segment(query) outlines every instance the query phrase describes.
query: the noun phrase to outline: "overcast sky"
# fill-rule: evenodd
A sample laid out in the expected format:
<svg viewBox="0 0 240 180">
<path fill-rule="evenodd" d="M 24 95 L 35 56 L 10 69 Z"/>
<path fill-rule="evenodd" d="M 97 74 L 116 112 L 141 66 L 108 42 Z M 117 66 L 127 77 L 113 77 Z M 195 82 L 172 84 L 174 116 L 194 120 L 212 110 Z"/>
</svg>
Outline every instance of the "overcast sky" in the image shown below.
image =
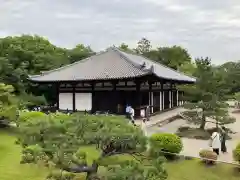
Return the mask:
<svg viewBox="0 0 240 180">
<path fill-rule="evenodd" d="M 28 34 L 37 34 L 46 37 L 53 43 L 59 46 L 71 48 L 80 43 L 91 46 L 96 52 L 114 44 L 117 45 L 124 42 L 134 47 L 138 40 L 144 37 L 148 39 L 152 42 L 153 47 L 162 46 L 180 45 L 186 48 L 193 57 L 208 56 L 212 58 L 213 63 L 218 64 L 233 60 L 240 60 L 240 1 L 238 0 L 0 0 L 0 37 L 11 35 Z"/>
</svg>

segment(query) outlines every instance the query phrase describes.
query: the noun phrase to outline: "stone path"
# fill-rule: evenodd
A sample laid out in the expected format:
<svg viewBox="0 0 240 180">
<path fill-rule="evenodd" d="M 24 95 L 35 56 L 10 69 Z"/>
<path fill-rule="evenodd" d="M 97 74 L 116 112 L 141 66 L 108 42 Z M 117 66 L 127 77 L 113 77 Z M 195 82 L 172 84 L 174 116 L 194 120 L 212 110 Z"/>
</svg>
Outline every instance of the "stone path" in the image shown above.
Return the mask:
<svg viewBox="0 0 240 180">
<path fill-rule="evenodd" d="M 220 154 L 219 158 L 217 158 L 221 161 L 229 162 L 233 162 L 232 154 L 232 150 L 236 147 L 237 143 L 240 142 L 240 112 L 239 114 L 235 114 L 231 113 L 231 111 L 234 109 L 230 109 L 230 114 L 230 115 L 236 118 L 236 122 L 232 124 L 226 125 L 226 127 L 231 128 L 232 132 L 233 131 L 237 133 L 231 135 L 232 139 L 226 142 L 228 153 L 224 154 Z M 181 154 L 191 156 L 198 157 L 198 154 L 201 149 L 211 149 L 208 144 L 210 142 L 206 140 L 189 139 L 187 138 L 182 138 L 183 144 L 184 144 L 184 148 Z M 190 125 L 186 121 L 182 119 L 178 119 L 172 122 L 167 124 L 160 127 L 157 124 L 157 118 L 159 117 L 155 117 L 154 122 L 155 123 L 147 127 L 148 135 L 150 135 L 154 133 L 161 132 L 175 133 L 180 126 L 185 126 Z M 183 109 L 179 108 L 175 110 L 177 111 L 171 112 L 171 110 L 168 114 L 169 117 L 172 113 L 172 115 L 177 112 L 183 111 Z M 208 122 L 205 126 L 209 128 L 213 126 L 213 124 L 209 123 Z M 162 116 L 158 115 L 163 119 L 158 118 L 160 119 L 158 121 L 162 121 L 166 116 Z"/>
<path fill-rule="evenodd" d="M 177 108 L 164 112 L 161 113 L 151 117 L 150 120 L 151 121 L 146 122 L 146 126 L 149 127 L 153 126 L 157 124 L 159 124 L 163 121 L 167 119 L 171 118 L 178 115 L 181 112 L 185 111 L 185 109 L 181 107 L 180 107 L 178 108 Z M 142 120 L 140 119 L 138 119 L 134 122 L 138 125 L 140 125 Z"/>
</svg>

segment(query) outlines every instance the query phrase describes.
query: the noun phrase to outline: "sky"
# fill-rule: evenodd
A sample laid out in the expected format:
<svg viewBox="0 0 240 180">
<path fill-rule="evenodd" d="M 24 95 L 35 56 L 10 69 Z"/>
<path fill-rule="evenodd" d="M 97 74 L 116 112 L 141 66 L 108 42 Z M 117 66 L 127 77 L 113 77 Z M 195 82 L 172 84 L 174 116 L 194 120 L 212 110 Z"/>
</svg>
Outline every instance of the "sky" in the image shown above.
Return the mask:
<svg viewBox="0 0 240 180">
<path fill-rule="evenodd" d="M 193 58 L 209 56 L 214 64 L 221 64 L 228 61 L 240 60 L 240 52 L 238 49 L 240 46 L 240 0 L 0 0 L 0 37 L 24 34 L 36 34 L 47 38 L 53 43 L 62 47 L 71 48 L 78 44 L 90 45 L 95 51 L 99 51 L 113 45 L 117 46 L 123 42 L 127 44 L 131 47 L 136 47 L 137 42 L 143 37 L 150 40 L 153 47 L 179 45 L 187 49 Z"/>
</svg>

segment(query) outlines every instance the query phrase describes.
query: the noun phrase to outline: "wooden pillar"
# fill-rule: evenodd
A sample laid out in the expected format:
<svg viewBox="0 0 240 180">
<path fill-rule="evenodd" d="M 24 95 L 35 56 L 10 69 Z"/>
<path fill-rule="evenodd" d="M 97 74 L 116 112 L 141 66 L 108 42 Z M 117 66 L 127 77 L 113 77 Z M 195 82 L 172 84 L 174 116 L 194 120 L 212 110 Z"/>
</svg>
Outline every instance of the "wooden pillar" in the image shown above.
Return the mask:
<svg viewBox="0 0 240 180">
<path fill-rule="evenodd" d="M 162 110 L 164 110 L 164 93 L 163 86 L 163 82 L 161 82 L 161 92 L 160 92 L 162 95 L 161 101 L 162 99 L 161 104 Z"/>
<path fill-rule="evenodd" d="M 56 85 L 56 107 L 58 111 L 59 109 L 59 92 L 60 84 L 58 83 L 54 84 Z"/>
<path fill-rule="evenodd" d="M 179 93 L 177 89 L 176 91 L 176 96 L 177 106 L 179 106 L 179 100 L 178 93 Z"/>
<path fill-rule="evenodd" d="M 150 81 L 148 81 L 149 87 L 149 102 L 151 113 L 153 113 L 153 97 L 152 86 L 152 82 Z"/>
<path fill-rule="evenodd" d="M 179 103 L 180 107 L 182 104 L 182 98 L 181 91 L 178 91 L 178 95 Z"/>
<path fill-rule="evenodd" d="M 92 93 L 91 91 L 92 95 L 92 107 L 91 112 L 94 113 L 95 113 L 95 110 L 96 112 L 94 97 L 95 99 L 95 84 L 93 81 L 91 84 L 91 89 Z"/>
<path fill-rule="evenodd" d="M 173 89 L 173 84 L 171 82 L 171 104 L 172 102 L 171 106 L 173 109 L 174 105 L 174 95 L 175 89 Z"/>
<path fill-rule="evenodd" d="M 162 111 L 162 92 L 161 91 L 159 92 L 160 98 L 160 106 L 159 110 Z"/>
<path fill-rule="evenodd" d="M 171 89 L 168 90 L 169 94 L 169 108 L 172 108 L 171 104 L 172 106 L 172 94 L 171 96 L 172 92 L 171 94 Z"/>
<path fill-rule="evenodd" d="M 76 83 L 73 83 L 72 85 L 73 89 L 73 93 L 72 100 L 73 105 L 72 108 L 74 109 L 72 109 L 74 113 L 76 110 Z"/>
<path fill-rule="evenodd" d="M 182 91 L 182 104 L 185 104 L 185 102 L 183 98 L 184 96 L 184 91 Z"/>
<path fill-rule="evenodd" d="M 118 112 L 117 108 L 118 110 L 118 104 L 116 96 L 116 86 L 117 82 L 116 81 L 112 81 L 111 83 L 113 87 L 112 91 L 114 99 L 113 100 L 114 103 L 113 108 L 113 112 L 116 113 Z"/>
<path fill-rule="evenodd" d="M 135 82 L 136 86 L 136 93 L 137 95 L 136 98 L 137 96 L 136 103 L 135 116 L 140 116 L 141 108 L 141 96 L 140 92 L 141 82 L 139 81 L 137 81 Z"/>
</svg>

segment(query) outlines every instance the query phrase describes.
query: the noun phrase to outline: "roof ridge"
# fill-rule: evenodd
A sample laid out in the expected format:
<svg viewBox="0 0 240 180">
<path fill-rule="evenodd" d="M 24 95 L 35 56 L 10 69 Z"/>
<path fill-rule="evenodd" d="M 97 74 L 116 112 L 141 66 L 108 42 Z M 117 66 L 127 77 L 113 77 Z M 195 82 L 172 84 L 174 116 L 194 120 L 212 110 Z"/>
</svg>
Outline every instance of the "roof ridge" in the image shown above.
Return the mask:
<svg viewBox="0 0 240 180">
<path fill-rule="evenodd" d="M 158 64 L 166 68 L 178 73 L 188 77 L 196 79 L 196 77 L 189 75 L 186 74 L 180 71 L 178 71 L 163 64 L 157 61 L 155 61 L 140 54 L 139 54 L 132 52 L 125 52 L 125 53 L 134 55 L 142 57 L 145 59 Z M 121 50 L 118 49 L 118 51 L 122 52 L 121 51 Z"/>
<path fill-rule="evenodd" d="M 38 77 L 44 75 L 60 70 L 73 66 L 77 64 L 82 63 L 88 60 L 93 57 L 106 53 L 108 50 L 103 50 L 105 51 L 101 51 L 97 53 L 96 54 L 89 57 L 85 58 L 81 60 L 79 60 L 73 63 L 62 66 L 61 67 L 46 71 L 42 71 L 43 73 L 36 75 L 29 75 L 29 77 Z"/>
<path fill-rule="evenodd" d="M 142 65 L 134 62 L 123 54 L 121 50 L 115 47 L 111 47 L 111 49 L 119 54 L 120 56 L 121 57 L 125 60 L 130 63 L 135 67 L 144 72 L 152 73 L 150 72 L 152 72 L 151 68 L 149 69 L 144 69 L 140 68 L 142 67 Z"/>
</svg>

